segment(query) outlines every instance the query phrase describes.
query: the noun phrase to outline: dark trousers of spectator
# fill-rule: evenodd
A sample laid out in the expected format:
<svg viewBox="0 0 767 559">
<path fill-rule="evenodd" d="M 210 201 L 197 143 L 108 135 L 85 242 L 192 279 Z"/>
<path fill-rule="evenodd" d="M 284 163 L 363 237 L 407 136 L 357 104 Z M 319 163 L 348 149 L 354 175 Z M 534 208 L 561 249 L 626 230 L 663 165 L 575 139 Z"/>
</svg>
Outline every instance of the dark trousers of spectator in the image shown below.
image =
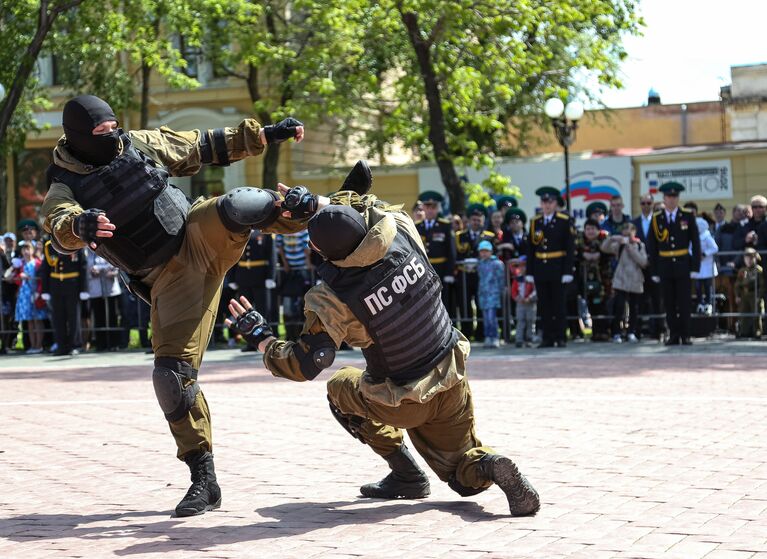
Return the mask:
<svg viewBox="0 0 767 559">
<path fill-rule="evenodd" d="M 450 318 L 454 325 L 457 324 L 457 319 L 459 315 L 459 310 L 458 299 L 456 295 L 456 284 L 447 284 L 443 282 L 442 287 L 441 298 Z"/>
<path fill-rule="evenodd" d="M 229 315 L 228 306 L 230 300 L 236 296 L 236 292 L 229 288 L 227 284 L 224 283 L 221 294 L 212 338 L 214 343 L 226 343 L 227 339 L 224 334 L 225 329 L 224 322 Z M 234 337 L 234 332 L 229 328 L 229 333 L 230 339 Z"/>
<path fill-rule="evenodd" d="M 658 315 L 663 314 L 662 293 L 661 286 L 651 280 L 650 275 L 645 275 L 643 287 L 644 291 L 640 296 L 640 314 L 653 315 Z M 658 317 L 647 319 L 647 332 L 651 338 L 659 339 L 664 329 L 663 318 Z M 639 331 L 634 333 L 641 338 Z"/>
<path fill-rule="evenodd" d="M 639 314 L 641 294 L 629 292 L 615 289 L 614 293 L 613 306 L 613 316 L 611 330 L 613 336 L 622 334 L 621 328 L 621 324 L 625 322 L 625 314 L 627 303 L 629 312 L 626 333 L 637 335 L 639 322 Z"/>
<path fill-rule="evenodd" d="M 238 296 L 240 295 L 244 296 L 252 303 L 253 307 L 263 314 L 267 321 L 271 322 L 272 321 L 271 317 L 272 313 L 270 292 L 273 290 L 268 290 L 262 285 L 260 286 L 239 286 Z M 248 344 L 251 348 L 256 349 L 250 344 Z"/>
<path fill-rule="evenodd" d="M 736 309 L 734 286 L 735 276 L 726 274 L 720 274 L 715 279 L 715 291 L 724 295 L 724 299 L 720 308 L 716 309 L 717 312 L 734 313 Z M 721 317 L 719 320 L 719 327 L 733 333 L 735 332 L 735 322 L 733 317 Z"/>
<path fill-rule="evenodd" d="M 151 343 L 148 333 L 149 318 L 151 310 L 148 304 L 125 289 L 120 297 L 120 315 L 122 331 L 120 346 L 127 348 L 130 342 L 130 331 L 133 327 L 138 329 L 141 348 L 147 348 L 151 347 Z"/>
<path fill-rule="evenodd" d="M 698 305 L 706 305 L 713 304 L 713 278 L 706 278 L 704 279 L 697 279 L 695 284 L 696 288 L 696 296 Z"/>
<path fill-rule="evenodd" d="M 669 339 L 673 341 L 690 338 L 691 289 L 691 281 L 688 275 L 687 276 L 671 277 L 661 278 L 661 285 L 664 303 L 666 310 L 666 320 L 669 330 Z"/>
<path fill-rule="evenodd" d="M 535 282 L 538 299 L 538 308 L 541 319 L 542 327 L 542 340 L 544 344 L 565 341 L 566 318 L 565 311 L 565 291 L 560 279 L 550 280 L 540 280 L 536 278 Z"/>
<path fill-rule="evenodd" d="M 484 328 L 478 297 L 478 287 L 479 281 L 477 272 L 463 272 L 458 276 L 461 278 L 458 286 L 460 295 L 461 307 L 460 305 L 461 321 L 460 330 L 468 340 L 474 339 L 479 342 L 484 341 Z M 474 325 L 475 316 L 477 324 L 475 329 Z"/>
<path fill-rule="evenodd" d="M 566 315 L 573 318 L 567 321 L 571 339 L 583 338 L 583 333 L 581 329 L 579 318 L 578 299 L 578 288 L 576 282 L 561 285 L 565 291 L 565 301 Z"/>
<path fill-rule="evenodd" d="M 118 331 L 118 304 L 119 296 L 101 297 L 90 299 L 94 319 L 93 324 L 95 339 L 95 350 L 102 351 L 119 347 L 121 334 Z"/>
<path fill-rule="evenodd" d="M 592 318 L 592 341 L 607 341 L 609 337 L 610 319 L 603 317 L 609 314 L 607 300 L 601 296 L 598 298 L 591 298 L 591 300 L 587 300 L 589 312 Z M 603 318 L 598 318 L 600 316 Z"/>
<path fill-rule="evenodd" d="M 51 294 L 51 304 L 53 315 L 52 319 L 53 321 L 54 339 L 58 347 L 57 352 L 62 353 L 67 353 L 82 345 L 80 337 L 81 333 L 81 313 L 79 295 L 77 292 L 64 292 Z"/>
</svg>

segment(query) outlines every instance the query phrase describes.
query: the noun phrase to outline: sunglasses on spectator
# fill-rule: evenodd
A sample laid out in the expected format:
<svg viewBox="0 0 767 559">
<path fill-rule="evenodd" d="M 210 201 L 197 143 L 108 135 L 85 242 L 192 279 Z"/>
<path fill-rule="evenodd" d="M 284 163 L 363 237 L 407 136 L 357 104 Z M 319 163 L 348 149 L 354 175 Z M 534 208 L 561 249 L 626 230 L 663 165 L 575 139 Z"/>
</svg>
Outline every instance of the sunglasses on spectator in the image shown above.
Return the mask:
<svg viewBox="0 0 767 559">
<path fill-rule="evenodd" d="M 650 202 L 640 202 L 640 204 L 644 206 L 645 205 L 651 205 L 654 203 Z"/>
<path fill-rule="evenodd" d="M 754 209 L 765 209 L 767 206 L 761 205 L 751 205 L 751 208 Z"/>
</svg>

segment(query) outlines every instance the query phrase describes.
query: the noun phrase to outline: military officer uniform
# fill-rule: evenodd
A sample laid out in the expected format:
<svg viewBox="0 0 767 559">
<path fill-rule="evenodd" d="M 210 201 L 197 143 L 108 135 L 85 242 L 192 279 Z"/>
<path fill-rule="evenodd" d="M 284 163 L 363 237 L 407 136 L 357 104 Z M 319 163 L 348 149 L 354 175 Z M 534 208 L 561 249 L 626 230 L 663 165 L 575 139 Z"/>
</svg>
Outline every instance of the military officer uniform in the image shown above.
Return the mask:
<svg viewBox="0 0 767 559">
<path fill-rule="evenodd" d="M 277 309 L 273 308 L 270 295 L 274 286 L 274 236 L 254 229 L 251 234 L 240 259 L 231 271 L 231 281 L 235 284 L 238 296 L 245 296 L 259 308 L 264 310 L 265 315 L 271 324 L 276 322 L 273 315 Z M 257 350 L 252 345 L 248 344 L 243 350 Z"/>
<path fill-rule="evenodd" d="M 671 212 L 667 209 L 658 211 L 653 214 L 647 241 L 647 247 L 653 281 L 660 282 L 666 313 L 666 320 L 670 331 L 666 345 L 690 344 L 691 282 L 690 273 L 699 271 L 701 259 L 700 239 L 694 214 L 686 209 L 678 206 Z M 678 199 L 679 193 L 685 190 L 684 186 L 676 182 L 663 183 L 659 189 L 664 195 L 664 202 L 669 197 Z"/>
<path fill-rule="evenodd" d="M 387 462 L 392 472 L 380 482 L 363 485 L 360 490 L 363 496 L 377 498 L 422 498 L 431 494 L 429 481 L 404 444 L 405 428 L 415 448 L 441 480 L 463 497 L 474 495 L 496 484 L 506 493 L 512 515 L 533 515 L 540 505 L 537 493 L 512 462 L 481 443 L 475 432 L 473 405 L 466 371 L 469 343 L 451 323 L 438 293 L 442 287 L 428 261 L 418 232 L 407 213 L 379 203 L 372 194 L 361 197 L 343 191 L 330 200 L 334 204 L 321 210 L 309 222 L 310 239 L 325 259 L 317 271 L 323 281 L 306 293 L 306 317 L 300 338 L 295 341 L 280 341 L 263 328 L 264 321 L 255 310 L 248 312 L 235 303 L 229 307 L 243 331 L 265 349 L 264 364 L 274 375 L 296 381 L 312 380 L 333 364 L 336 350 L 343 341 L 362 349 L 366 370 L 344 365 L 328 380 L 327 389 L 332 414 L 344 428 Z"/>
<path fill-rule="evenodd" d="M 474 204 L 467 208 L 467 215 L 470 221 L 469 228 L 456 233 L 456 252 L 458 261 L 472 260 L 472 263 L 458 263 L 459 281 L 458 287 L 461 317 L 460 329 L 467 338 L 480 342 L 484 340 L 484 332 L 478 297 L 479 280 L 476 268 L 476 261 L 479 255 L 478 246 L 481 241 L 487 240 L 495 246 L 498 237 L 492 232 L 484 229 L 484 224 L 486 217 L 485 207 L 479 204 Z M 481 216 L 482 220 L 480 228 L 473 229 L 471 223 L 472 218 L 476 219 Z M 475 315 L 477 323 L 476 330 L 474 326 Z"/>
<path fill-rule="evenodd" d="M 565 299 L 567 284 L 573 281 L 575 247 L 575 236 L 570 216 L 566 213 L 553 211 L 547 217 L 542 213 L 535 216 L 530 223 L 527 274 L 534 280 L 538 296 L 538 306 L 543 330 L 541 347 L 566 347 L 566 326 Z M 544 203 L 553 203 L 560 193 L 555 187 L 542 187 L 535 191 Z"/>
<path fill-rule="evenodd" d="M 83 250 L 79 250 L 72 254 L 61 255 L 53 249 L 51 241 L 47 241 L 44 246 L 44 256 L 40 269 L 40 273 L 42 280 L 42 293 L 50 295 L 50 302 L 53 314 L 53 322 L 54 338 L 57 345 L 56 355 L 71 355 L 81 344 L 81 311 L 80 294 L 88 292 L 86 271 L 87 265 L 87 259 Z"/>
<path fill-rule="evenodd" d="M 453 231 L 451 221 L 440 216 L 432 220 L 425 219 L 414 222 L 426 249 L 429 261 L 442 283 L 442 300 L 452 320 L 455 321 L 457 317 L 456 311 L 457 309 L 454 284 L 456 261 L 455 235 Z M 435 205 L 439 208 L 444 199 L 442 195 L 433 191 L 429 191 L 419 194 L 419 201 L 426 206 Z"/>
</svg>

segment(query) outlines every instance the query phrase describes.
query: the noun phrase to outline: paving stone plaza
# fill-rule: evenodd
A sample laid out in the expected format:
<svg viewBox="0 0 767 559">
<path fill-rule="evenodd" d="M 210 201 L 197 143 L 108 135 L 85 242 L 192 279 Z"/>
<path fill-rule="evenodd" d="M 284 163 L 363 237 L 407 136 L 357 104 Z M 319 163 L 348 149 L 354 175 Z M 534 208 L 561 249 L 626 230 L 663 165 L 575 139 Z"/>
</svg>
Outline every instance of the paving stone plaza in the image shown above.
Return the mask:
<svg viewBox="0 0 767 559">
<path fill-rule="evenodd" d="M 708 341 L 685 347 L 572 344 L 565 350 L 474 350 L 469 363 L 480 439 L 515 460 L 541 494 L 542 508 L 535 518 L 510 518 L 504 495 L 496 488 L 463 500 L 431 474 L 432 496 L 424 500 L 381 501 L 359 498 L 358 486 L 384 476 L 387 464 L 341 429 L 328 411 L 323 373 L 316 381 L 299 384 L 273 378 L 254 355 L 225 350 L 209 352 L 199 377 L 212 411 L 217 472 L 223 492 L 223 508 L 198 517 L 172 518 L 171 511 L 188 486 L 188 470 L 174 455 L 175 447 L 155 399 L 151 382 L 152 356 L 141 353 L 88 354 L 73 358 L 0 357 L 0 419 L 5 429 L 0 464 L 4 485 L 0 497 L 0 557 L 178 557 L 349 558 L 353 557 L 494 558 L 531 557 L 741 559 L 767 556 L 767 377 L 760 362 L 765 350 L 760 343 Z M 360 353 L 343 353 L 336 364 L 361 364 Z"/>
</svg>

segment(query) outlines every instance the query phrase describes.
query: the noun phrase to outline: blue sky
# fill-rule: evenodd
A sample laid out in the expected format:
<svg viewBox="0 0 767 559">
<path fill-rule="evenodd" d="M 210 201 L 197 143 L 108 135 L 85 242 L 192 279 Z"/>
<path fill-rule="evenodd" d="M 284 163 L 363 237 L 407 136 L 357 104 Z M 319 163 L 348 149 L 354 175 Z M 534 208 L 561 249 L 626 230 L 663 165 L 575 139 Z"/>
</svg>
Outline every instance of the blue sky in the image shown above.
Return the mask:
<svg viewBox="0 0 767 559">
<path fill-rule="evenodd" d="M 725 2 L 708 2 L 697 0 L 640 0 L 640 11 L 646 22 L 643 36 L 625 39 L 625 44 L 629 57 L 622 69 L 625 90 L 606 90 L 602 96 L 603 103 L 612 108 L 645 105 L 648 91 L 652 86 L 660 95 L 663 103 L 680 103 L 718 99 L 720 86 L 731 84 L 730 66 L 767 63 L 767 21 L 763 15 L 767 8 L 765 0 L 729 0 Z"/>
</svg>

